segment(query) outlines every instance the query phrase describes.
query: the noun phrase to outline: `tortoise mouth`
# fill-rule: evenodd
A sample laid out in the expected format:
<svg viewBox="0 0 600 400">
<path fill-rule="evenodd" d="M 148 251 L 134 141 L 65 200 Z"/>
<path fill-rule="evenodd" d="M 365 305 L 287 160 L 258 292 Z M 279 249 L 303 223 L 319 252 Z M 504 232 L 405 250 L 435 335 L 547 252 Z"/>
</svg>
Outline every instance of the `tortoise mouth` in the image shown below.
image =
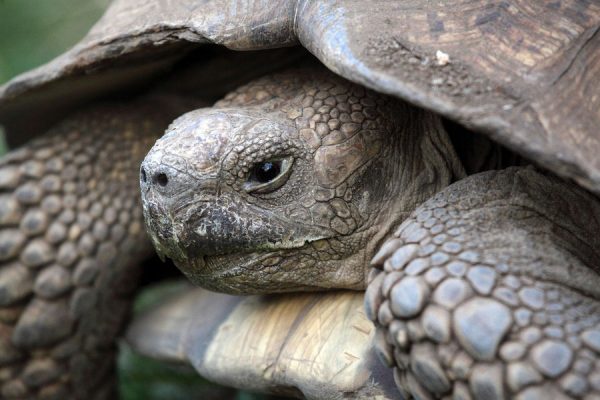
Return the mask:
<svg viewBox="0 0 600 400">
<path fill-rule="evenodd" d="M 277 270 L 281 268 L 281 264 L 286 260 L 286 254 L 295 249 L 283 249 L 275 251 L 260 251 L 198 256 L 191 259 L 181 260 L 173 260 L 175 264 L 193 284 L 212 290 L 232 294 L 241 294 L 264 293 L 266 288 L 269 284 L 262 277 L 275 274 Z M 268 293 L 277 289 L 268 288 Z"/>
<path fill-rule="evenodd" d="M 198 277 L 209 278 L 216 278 L 223 275 L 240 275 L 244 271 L 254 270 L 255 271 L 265 267 L 276 265 L 281 260 L 280 256 L 274 255 L 274 253 L 246 252 L 210 255 L 206 255 L 195 257 L 189 264 L 193 265 L 194 275 Z M 263 264 L 266 260 L 268 264 Z M 272 262 L 270 259 L 274 259 Z"/>
<path fill-rule="evenodd" d="M 282 251 L 276 251 L 278 252 L 258 253 L 249 253 L 226 255 L 206 257 L 207 265 L 222 273 L 238 275 L 249 269 L 260 270 L 278 265 L 282 259 Z"/>
</svg>

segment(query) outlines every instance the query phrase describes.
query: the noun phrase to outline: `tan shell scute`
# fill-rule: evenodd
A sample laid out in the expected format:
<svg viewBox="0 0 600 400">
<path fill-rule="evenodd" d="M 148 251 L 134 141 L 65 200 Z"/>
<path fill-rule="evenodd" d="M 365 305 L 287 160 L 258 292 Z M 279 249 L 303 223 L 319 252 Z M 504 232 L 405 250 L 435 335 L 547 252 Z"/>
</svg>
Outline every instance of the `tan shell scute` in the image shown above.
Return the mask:
<svg viewBox="0 0 600 400">
<path fill-rule="evenodd" d="M 256 296 L 238 297 L 195 288 L 163 300 L 160 306 L 151 308 L 135 319 L 128 329 L 126 339 L 136 352 L 158 359 L 192 364 L 200 375 L 210 380 L 224 385 L 309 399 L 336 398 L 360 399 L 365 398 L 394 399 L 398 395 L 388 370 L 379 361 L 373 351 L 374 325 L 364 316 L 361 292 L 344 291 L 325 293 L 299 293 L 273 297 Z"/>
</svg>

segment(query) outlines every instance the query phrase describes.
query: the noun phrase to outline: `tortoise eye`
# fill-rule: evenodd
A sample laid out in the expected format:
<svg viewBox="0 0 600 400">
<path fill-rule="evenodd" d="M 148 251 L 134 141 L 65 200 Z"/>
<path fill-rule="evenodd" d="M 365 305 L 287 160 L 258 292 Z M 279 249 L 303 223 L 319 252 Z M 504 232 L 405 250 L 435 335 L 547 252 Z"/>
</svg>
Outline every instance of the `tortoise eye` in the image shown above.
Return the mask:
<svg viewBox="0 0 600 400">
<path fill-rule="evenodd" d="M 291 168 L 293 161 L 290 157 L 285 159 L 275 160 L 270 160 L 257 163 L 252 167 L 247 181 L 244 185 L 244 189 L 248 192 L 267 193 L 274 191 L 281 187 L 287 180 L 291 172 Z"/>
<path fill-rule="evenodd" d="M 266 183 L 271 181 L 279 175 L 281 171 L 282 161 L 279 160 L 277 161 L 262 162 L 255 165 L 252 171 L 252 175 L 257 182 L 262 183 Z"/>
</svg>

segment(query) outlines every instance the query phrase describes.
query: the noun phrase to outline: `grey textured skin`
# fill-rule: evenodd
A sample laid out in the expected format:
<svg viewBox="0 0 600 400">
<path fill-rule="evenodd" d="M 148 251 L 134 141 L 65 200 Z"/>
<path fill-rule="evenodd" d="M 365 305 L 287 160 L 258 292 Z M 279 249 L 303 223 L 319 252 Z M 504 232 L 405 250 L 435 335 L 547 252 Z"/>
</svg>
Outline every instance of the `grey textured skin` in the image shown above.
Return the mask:
<svg viewBox="0 0 600 400">
<path fill-rule="evenodd" d="M 172 258 L 192 281 L 210 289 L 236 293 L 257 293 L 332 288 L 362 289 L 369 282 L 365 298 L 367 314 L 378 326 L 377 350 L 386 364 L 394 368 L 395 378 L 403 397 L 429 398 L 494 399 L 594 398 L 600 394 L 600 372 L 597 354 L 600 349 L 600 319 L 597 284 L 600 206 L 596 198 L 578 187 L 530 167 L 480 173 L 449 184 L 464 177 L 464 171 L 437 116 L 361 88 L 321 69 L 292 71 L 261 79 L 238 89 L 210 108 L 194 111 L 177 119 L 151 150 L 142 164 L 142 200 L 147 227 L 158 252 Z M 284 159 L 291 165 L 270 182 L 258 187 L 251 172 L 256 163 Z M 371 274 L 366 279 L 367 266 L 374 255 Z"/>
</svg>

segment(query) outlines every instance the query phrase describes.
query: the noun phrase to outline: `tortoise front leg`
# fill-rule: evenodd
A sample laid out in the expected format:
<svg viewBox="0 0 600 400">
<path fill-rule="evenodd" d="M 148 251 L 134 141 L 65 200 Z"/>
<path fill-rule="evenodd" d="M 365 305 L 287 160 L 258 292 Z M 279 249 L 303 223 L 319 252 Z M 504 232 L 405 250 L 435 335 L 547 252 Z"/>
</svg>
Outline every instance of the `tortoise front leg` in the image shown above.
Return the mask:
<svg viewBox="0 0 600 400">
<path fill-rule="evenodd" d="M 381 356 L 394 370 L 395 379 L 404 394 L 424 399 L 452 396 L 456 399 L 517 399 L 597 398 L 600 394 L 600 276 L 600 204 L 596 198 L 577 187 L 531 169 L 512 168 L 504 171 L 482 173 L 454 184 L 425 203 L 403 224 L 375 257 L 366 298 L 367 313 L 378 325 L 378 348 Z"/>
<path fill-rule="evenodd" d="M 155 106 L 99 106 L 66 120 L 39 139 L 0 160 L 0 398 L 83 399 L 112 398 L 114 370 L 115 339 L 129 310 L 131 295 L 137 281 L 139 260 L 152 252 L 144 232 L 138 184 L 139 165 L 146 152 L 170 121 Z"/>
</svg>

